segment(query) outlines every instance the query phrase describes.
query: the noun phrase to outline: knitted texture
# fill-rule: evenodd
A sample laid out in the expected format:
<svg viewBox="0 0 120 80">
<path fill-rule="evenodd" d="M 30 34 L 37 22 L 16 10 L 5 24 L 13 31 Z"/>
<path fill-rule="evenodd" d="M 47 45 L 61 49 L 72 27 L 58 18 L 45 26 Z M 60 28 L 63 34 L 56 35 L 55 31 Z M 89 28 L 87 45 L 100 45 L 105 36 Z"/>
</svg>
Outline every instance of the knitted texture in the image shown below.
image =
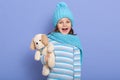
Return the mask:
<svg viewBox="0 0 120 80">
<path fill-rule="evenodd" d="M 54 13 L 53 20 L 54 27 L 56 27 L 57 24 L 59 20 L 63 18 L 67 18 L 70 19 L 72 25 L 73 27 L 73 16 L 66 3 L 62 2 L 59 2 L 56 7 L 56 9 Z"/>
<path fill-rule="evenodd" d="M 76 47 L 71 45 L 61 43 L 56 41 L 49 38 L 49 42 L 53 44 L 54 45 L 55 61 L 55 65 L 51 70 L 49 75 L 48 76 L 47 80 L 81 80 L 81 65 L 82 67 L 80 60 L 81 62 L 81 58 L 80 58 L 82 55 L 79 50 L 80 49 Z"/>
<path fill-rule="evenodd" d="M 78 47 L 82 55 L 82 47 L 79 39 L 77 36 L 69 34 L 64 35 L 64 34 L 57 32 L 53 32 L 47 36 L 49 37 L 49 38 L 56 41 L 61 43 L 66 44 L 72 45 Z M 82 62 L 82 56 L 81 57 L 81 64 Z"/>
</svg>

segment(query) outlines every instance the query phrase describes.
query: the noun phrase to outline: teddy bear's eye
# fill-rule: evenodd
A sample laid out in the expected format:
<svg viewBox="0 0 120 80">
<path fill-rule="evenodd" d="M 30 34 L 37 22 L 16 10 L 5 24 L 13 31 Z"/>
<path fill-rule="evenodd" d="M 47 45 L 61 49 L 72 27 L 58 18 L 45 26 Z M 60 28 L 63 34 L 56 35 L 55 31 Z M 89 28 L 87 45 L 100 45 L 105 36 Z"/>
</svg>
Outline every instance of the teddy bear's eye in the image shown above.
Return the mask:
<svg viewBox="0 0 120 80">
<path fill-rule="evenodd" d="M 39 41 L 41 41 L 40 39 Z"/>
</svg>

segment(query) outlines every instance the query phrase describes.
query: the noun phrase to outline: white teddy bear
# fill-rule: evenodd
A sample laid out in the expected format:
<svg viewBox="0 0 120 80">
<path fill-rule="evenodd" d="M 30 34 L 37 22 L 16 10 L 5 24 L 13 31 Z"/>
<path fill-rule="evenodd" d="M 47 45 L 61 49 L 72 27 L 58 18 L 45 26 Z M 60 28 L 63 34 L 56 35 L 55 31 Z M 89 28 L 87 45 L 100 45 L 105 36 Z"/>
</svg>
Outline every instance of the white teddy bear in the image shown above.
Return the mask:
<svg viewBox="0 0 120 80">
<path fill-rule="evenodd" d="M 41 55 L 45 55 L 44 56 L 48 54 L 49 54 L 48 62 L 44 65 L 43 66 L 42 74 L 45 76 L 47 76 L 50 72 L 50 68 L 53 68 L 55 64 L 55 58 L 54 51 L 54 47 L 52 43 L 48 42 L 48 38 L 47 35 L 43 34 L 39 34 L 35 35 L 35 36 L 32 40 L 30 48 L 33 50 L 36 50 L 35 57 L 34 56 L 35 60 L 39 61 L 41 57 Z"/>
</svg>

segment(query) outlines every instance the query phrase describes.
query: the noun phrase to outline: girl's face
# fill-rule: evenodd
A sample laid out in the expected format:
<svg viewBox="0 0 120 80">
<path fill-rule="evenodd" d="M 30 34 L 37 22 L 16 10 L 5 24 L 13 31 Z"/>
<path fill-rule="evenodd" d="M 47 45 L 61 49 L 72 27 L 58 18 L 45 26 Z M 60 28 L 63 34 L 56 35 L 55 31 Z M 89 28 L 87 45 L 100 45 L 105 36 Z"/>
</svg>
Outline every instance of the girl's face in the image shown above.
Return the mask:
<svg viewBox="0 0 120 80">
<path fill-rule="evenodd" d="M 71 28 L 71 21 L 67 18 L 63 18 L 59 20 L 57 26 L 59 31 L 63 34 L 68 34 L 70 32 Z"/>
</svg>

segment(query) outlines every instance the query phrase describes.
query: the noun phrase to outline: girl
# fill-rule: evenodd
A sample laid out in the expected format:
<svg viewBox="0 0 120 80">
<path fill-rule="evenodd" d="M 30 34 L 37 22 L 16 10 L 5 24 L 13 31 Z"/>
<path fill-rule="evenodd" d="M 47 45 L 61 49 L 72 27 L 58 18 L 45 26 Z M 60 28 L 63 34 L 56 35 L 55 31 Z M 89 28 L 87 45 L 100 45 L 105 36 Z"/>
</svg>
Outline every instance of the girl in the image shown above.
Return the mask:
<svg viewBox="0 0 120 80">
<path fill-rule="evenodd" d="M 75 34 L 74 36 L 74 32 L 72 28 L 73 26 L 73 17 L 71 12 L 66 4 L 67 3 L 61 2 L 59 4 L 58 2 L 54 15 L 54 24 L 55 30 L 48 35 L 49 40 L 54 46 L 54 51 L 56 59 L 55 61 L 55 65 L 51 70 L 49 75 L 48 76 L 47 80 L 80 80 L 81 78 L 81 66 L 82 54 L 82 50 L 79 39 Z M 44 64 L 48 61 L 49 55 L 47 55 L 47 57 L 46 55 L 42 61 L 43 65 Z"/>
</svg>

